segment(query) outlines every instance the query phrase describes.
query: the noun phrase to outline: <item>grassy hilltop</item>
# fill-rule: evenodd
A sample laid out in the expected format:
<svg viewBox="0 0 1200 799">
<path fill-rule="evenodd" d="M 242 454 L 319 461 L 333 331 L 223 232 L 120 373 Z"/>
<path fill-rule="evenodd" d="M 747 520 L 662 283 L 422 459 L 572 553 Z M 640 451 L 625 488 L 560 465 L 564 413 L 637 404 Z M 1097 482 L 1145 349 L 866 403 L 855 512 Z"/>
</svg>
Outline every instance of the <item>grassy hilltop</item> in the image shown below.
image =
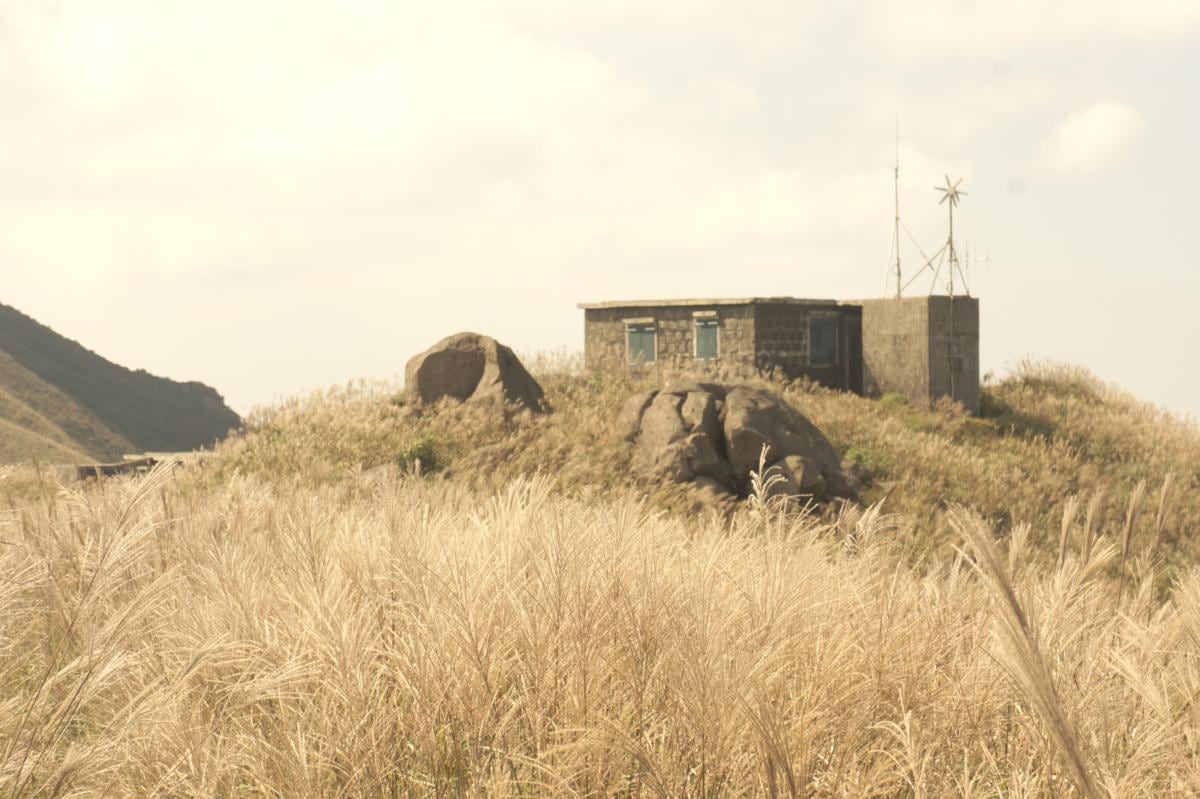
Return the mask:
<svg viewBox="0 0 1200 799">
<path fill-rule="evenodd" d="M 1095 534 L 1122 531 L 1133 498 L 1132 535 L 1139 544 L 1160 537 L 1164 551 L 1188 560 L 1200 553 L 1179 531 L 1200 528 L 1200 429 L 1098 381 L 1083 369 L 1027 362 L 1006 379 L 986 386 L 980 419 L 949 406 L 919 410 L 893 394 L 876 401 L 811 385 L 758 381 L 783 395 L 817 424 L 847 457 L 862 462 L 876 477 L 865 499 L 902 518 L 915 536 L 913 554 L 947 553 L 938 547 L 954 537 L 943 524 L 946 511 L 957 504 L 971 508 L 1004 534 L 1021 523 L 1031 525 L 1032 547 L 1050 552 L 1058 548 L 1063 507 L 1073 498 L 1090 510 Z M 652 506 L 680 511 L 703 510 L 685 489 L 650 485 L 630 472 L 631 446 L 620 441 L 614 425 L 623 400 L 642 387 L 623 376 L 584 376 L 575 364 L 559 358 L 535 369 L 556 412 L 543 418 L 505 424 L 496 414 L 450 403 L 433 413 L 411 413 L 390 384 L 359 384 L 331 390 L 260 412 L 248 421 L 249 433 L 225 447 L 224 473 L 260 474 L 312 484 L 336 482 L 356 471 L 410 463 L 421 455 L 435 475 L 494 491 L 520 475 L 549 474 L 559 491 L 587 497 L 628 490 L 648 496 Z M 1161 520 L 1156 513 L 1165 488 L 1169 500 Z"/>
<path fill-rule="evenodd" d="M 1073 369 L 1031 365 L 986 388 L 984 416 L 855 398 L 805 386 L 777 386 L 847 454 L 875 472 L 866 508 L 799 515 L 757 500 L 730 513 L 702 506 L 685 489 L 645 486 L 629 470 L 630 446 L 616 440 L 613 419 L 633 384 L 549 364 L 535 369 L 555 413 L 510 421 L 461 405 L 416 412 L 397 401 L 394 386 L 358 384 L 257 412 L 208 468 L 68 488 L 11 467 L 0 484 L 0 794 L 20 796 L 620 796 L 625 797 L 1192 796 L 1200 792 L 1200 576 L 1192 537 L 1200 507 L 1200 432 Z"/>
</svg>

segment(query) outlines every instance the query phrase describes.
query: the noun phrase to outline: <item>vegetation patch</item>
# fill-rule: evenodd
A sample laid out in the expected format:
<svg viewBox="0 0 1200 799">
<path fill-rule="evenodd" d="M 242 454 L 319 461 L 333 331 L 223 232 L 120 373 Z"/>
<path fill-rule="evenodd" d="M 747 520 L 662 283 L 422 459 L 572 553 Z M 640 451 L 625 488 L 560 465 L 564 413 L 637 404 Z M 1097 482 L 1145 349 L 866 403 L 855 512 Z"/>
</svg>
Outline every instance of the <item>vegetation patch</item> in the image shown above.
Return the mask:
<svg viewBox="0 0 1200 799">
<path fill-rule="evenodd" d="M 1188 796 L 1200 782 L 1190 698 L 1200 680 L 1200 577 L 1192 532 L 1200 519 L 1200 434 L 1188 424 L 1115 392 L 1084 400 L 1069 378 L 1061 395 L 1047 367 L 1036 389 L 1013 377 L 987 387 L 1014 414 L 1055 419 L 1053 436 L 1018 434 L 952 406 L 898 407 L 801 384 L 763 382 L 810 418 L 846 457 L 887 475 L 867 496 L 876 504 L 803 510 L 765 495 L 732 510 L 705 506 L 679 486 L 653 484 L 636 475 L 614 418 L 637 382 L 560 365 L 535 369 L 555 413 L 511 418 L 451 401 L 416 410 L 391 403 L 396 386 L 359 383 L 263 410 L 203 468 L 97 481 L 61 491 L 52 474 L 11 467 L 0 475 L 0 685 L 0 796 L 195 795 L 474 797 L 629 796 Z"/>
<path fill-rule="evenodd" d="M 861 465 L 873 472 L 881 467 L 879 456 L 868 447 L 863 445 L 856 444 L 850 446 L 845 452 L 844 457 L 848 460 Z"/>
<path fill-rule="evenodd" d="M 420 474 L 431 474 L 437 471 L 443 465 L 438 458 L 434 437 L 429 436 L 422 436 L 402 452 L 396 460 L 396 465 L 406 471 L 414 471 Z"/>
</svg>

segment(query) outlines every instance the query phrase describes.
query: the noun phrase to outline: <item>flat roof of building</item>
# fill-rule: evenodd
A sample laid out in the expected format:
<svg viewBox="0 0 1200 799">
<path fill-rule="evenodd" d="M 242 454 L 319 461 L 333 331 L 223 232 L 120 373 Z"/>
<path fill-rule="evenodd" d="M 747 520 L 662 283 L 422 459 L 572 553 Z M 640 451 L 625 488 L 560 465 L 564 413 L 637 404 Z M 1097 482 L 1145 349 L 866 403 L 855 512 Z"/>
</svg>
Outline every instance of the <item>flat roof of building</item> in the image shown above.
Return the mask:
<svg viewBox="0 0 1200 799">
<path fill-rule="evenodd" d="M 584 310 L 603 309 L 670 307 L 718 306 L 761 304 L 830 305 L 840 305 L 845 303 L 831 299 L 814 299 L 787 297 L 753 297 L 749 298 L 727 298 L 721 299 L 711 298 L 689 299 L 616 301 L 593 303 L 578 303 L 577 307 Z"/>
</svg>

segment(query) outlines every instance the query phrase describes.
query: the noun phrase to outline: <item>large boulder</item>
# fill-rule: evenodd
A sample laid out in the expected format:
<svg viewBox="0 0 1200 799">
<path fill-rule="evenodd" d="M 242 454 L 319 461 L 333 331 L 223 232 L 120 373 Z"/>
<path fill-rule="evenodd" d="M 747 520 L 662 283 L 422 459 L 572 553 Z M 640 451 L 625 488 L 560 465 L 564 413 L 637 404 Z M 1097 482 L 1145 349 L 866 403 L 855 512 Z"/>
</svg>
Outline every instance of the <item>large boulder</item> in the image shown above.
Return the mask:
<svg viewBox="0 0 1200 799">
<path fill-rule="evenodd" d="M 687 423 L 683 415 L 688 398 L 676 394 L 656 392 L 645 405 L 637 421 L 636 445 L 634 459 L 635 465 L 642 473 L 671 482 L 686 482 L 701 477 L 720 480 L 724 472 L 722 461 L 713 440 Z M 626 410 L 632 418 L 634 409 L 642 403 L 639 395 L 629 401 Z"/>
<path fill-rule="evenodd" d="M 628 442 L 633 442 L 637 439 L 643 414 L 657 394 L 654 390 L 636 394 L 630 397 L 623 405 L 616 420 L 616 426 L 621 437 Z"/>
<path fill-rule="evenodd" d="M 653 397 L 641 416 L 638 437 L 638 451 L 652 454 L 664 449 L 669 445 L 687 436 L 688 430 L 681 416 L 682 397 L 672 394 L 660 393 Z"/>
<path fill-rule="evenodd" d="M 817 427 L 802 414 L 776 394 L 750 386 L 737 386 L 727 392 L 724 405 L 723 428 L 728 448 L 728 457 L 736 471 L 745 472 L 757 468 L 763 446 L 768 446 L 767 462 L 771 463 L 791 455 L 801 455 L 817 462 L 823 469 L 840 470 L 841 456 Z"/>
<path fill-rule="evenodd" d="M 847 475 L 837 450 L 811 421 L 777 394 L 747 385 L 693 384 L 633 395 L 625 404 L 618 418 L 619 435 L 635 444 L 634 468 L 651 478 L 680 483 L 690 482 L 711 491 L 717 485 L 746 496 L 751 487 L 750 473 L 758 469 L 764 445 L 768 471 L 781 477 L 773 482 L 772 493 L 796 498 L 802 502 L 838 497 L 857 501 L 861 475 Z"/>
<path fill-rule="evenodd" d="M 447 396 L 463 401 L 493 401 L 507 406 L 515 405 L 535 413 L 548 411 L 542 388 L 508 347 L 489 337 L 464 331 L 445 338 L 427 350 L 409 359 L 405 369 L 406 395 L 412 404 L 432 403 Z"/>
<path fill-rule="evenodd" d="M 795 499 L 802 503 L 818 500 L 827 496 L 851 496 L 844 492 L 830 490 L 830 486 L 824 475 L 822 467 L 814 461 L 803 456 L 792 455 L 768 465 L 767 471 L 771 478 L 767 481 L 771 484 L 768 492 L 770 496 L 781 495 Z"/>
<path fill-rule="evenodd" d="M 820 430 L 806 417 L 777 394 L 749 386 L 737 386 L 727 392 L 724 403 L 723 426 L 730 465 L 738 476 L 748 476 L 751 470 L 757 469 L 763 447 L 767 447 L 766 462 L 796 484 L 799 495 L 819 498 L 821 494 L 859 501 L 857 483 L 842 472 L 842 457 Z M 802 458 L 805 463 L 801 468 L 795 456 Z"/>
<path fill-rule="evenodd" d="M 712 393 L 702 390 L 688 393 L 680 407 L 680 415 L 685 425 L 691 432 L 701 434 L 712 440 L 714 444 L 721 441 L 722 425 L 721 418 L 722 402 Z"/>
</svg>

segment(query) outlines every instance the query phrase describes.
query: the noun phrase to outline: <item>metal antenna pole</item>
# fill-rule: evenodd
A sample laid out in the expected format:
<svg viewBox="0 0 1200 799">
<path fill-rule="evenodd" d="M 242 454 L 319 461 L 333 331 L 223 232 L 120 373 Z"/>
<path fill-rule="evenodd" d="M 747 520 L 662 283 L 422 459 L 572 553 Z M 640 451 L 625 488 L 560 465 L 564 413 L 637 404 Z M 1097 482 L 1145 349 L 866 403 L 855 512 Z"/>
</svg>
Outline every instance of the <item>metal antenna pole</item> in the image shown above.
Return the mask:
<svg viewBox="0 0 1200 799">
<path fill-rule="evenodd" d="M 896 296 L 898 300 L 902 296 L 902 281 L 900 247 L 900 226 L 899 193 L 899 155 L 898 132 L 898 112 L 895 118 L 895 160 L 894 173 L 895 227 L 894 231 L 895 241 L 895 267 L 897 291 Z"/>
<path fill-rule="evenodd" d="M 959 272 L 959 277 L 962 282 L 964 294 L 967 298 L 971 296 L 970 287 L 971 273 L 970 271 L 972 264 L 983 259 L 971 255 L 969 241 L 965 248 L 965 255 L 963 259 L 960 259 L 961 268 Z"/>
<path fill-rule="evenodd" d="M 934 187 L 938 190 L 943 192 L 943 196 L 939 203 L 949 201 L 949 234 L 947 244 L 948 254 L 950 263 L 949 294 L 949 333 L 948 350 L 949 382 L 950 396 L 953 400 L 956 394 L 955 363 L 955 310 L 954 283 L 955 272 L 958 267 L 958 260 L 954 245 L 954 209 L 960 197 L 967 193 L 957 189 L 961 180 L 952 183 L 947 174 L 945 187 Z"/>
<path fill-rule="evenodd" d="M 952 400 L 956 398 L 955 361 L 955 314 L 954 279 L 957 266 L 957 257 L 954 246 L 953 227 L 955 202 L 950 202 L 949 207 L 949 238 L 948 242 L 950 263 L 949 298 L 949 330 L 948 353 L 949 381 L 949 393 Z"/>
<path fill-rule="evenodd" d="M 969 282 L 970 274 L 970 268 L 972 261 L 971 257 L 970 244 L 969 240 L 966 240 L 964 246 L 964 252 L 963 267 L 960 276 L 963 282 L 965 296 L 970 296 Z"/>
<path fill-rule="evenodd" d="M 950 263 L 949 286 L 949 294 L 953 299 L 954 293 L 954 273 L 957 266 L 957 257 L 954 245 L 954 209 L 955 203 L 951 202 L 949 206 L 949 227 L 948 250 Z"/>
</svg>

